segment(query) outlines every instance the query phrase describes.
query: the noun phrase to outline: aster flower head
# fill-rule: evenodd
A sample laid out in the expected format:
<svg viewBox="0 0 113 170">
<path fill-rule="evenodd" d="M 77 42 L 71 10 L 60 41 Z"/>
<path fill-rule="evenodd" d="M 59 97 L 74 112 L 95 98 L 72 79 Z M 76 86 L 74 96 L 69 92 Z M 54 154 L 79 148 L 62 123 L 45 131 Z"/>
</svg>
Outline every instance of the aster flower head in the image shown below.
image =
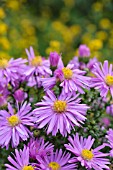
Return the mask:
<svg viewBox="0 0 113 170">
<path fill-rule="evenodd" d="M 35 105 L 39 107 L 34 110 L 34 114 L 37 120 L 36 120 L 39 129 L 45 127 L 47 124 L 47 134 L 51 133 L 52 131 L 52 135 L 56 135 L 56 134 L 59 130 L 60 132 L 63 136 L 67 136 L 67 132 L 70 133 L 71 129 L 75 127 L 73 126 L 81 126 L 81 124 L 83 124 L 86 119 L 86 112 L 89 107 L 88 106 L 84 104 L 80 104 L 80 98 L 76 98 L 79 96 L 71 93 L 67 95 L 64 95 L 62 94 L 58 97 L 55 96 L 53 92 L 48 90 L 46 96 L 44 96 L 42 101 Z"/>
<path fill-rule="evenodd" d="M 83 89 L 84 88 L 89 89 L 89 82 L 91 78 L 83 75 L 87 72 L 78 69 L 74 69 L 74 64 L 68 64 L 67 67 L 63 67 L 56 70 L 54 74 L 54 77 L 46 78 L 42 79 L 42 84 L 45 90 L 49 89 L 55 85 L 57 81 L 60 81 L 60 87 L 62 87 L 63 91 L 64 94 L 77 91 L 78 92 L 82 94 L 84 94 L 85 93 Z"/>
<path fill-rule="evenodd" d="M 9 61 L 6 59 L 4 59 L 0 60 L 0 77 L 4 79 L 5 78 L 7 83 L 11 82 L 11 83 L 14 87 L 16 82 L 17 83 L 20 79 L 20 77 L 21 79 L 26 68 L 26 66 L 27 60 L 25 59 L 20 58 L 16 59 L 11 58 Z"/>
<path fill-rule="evenodd" d="M 72 158 L 69 156 L 71 156 L 70 154 L 65 152 L 63 153 L 64 152 L 60 149 L 59 151 L 57 150 L 49 156 L 48 156 L 44 159 L 36 159 L 38 160 L 40 165 L 38 166 L 40 166 L 40 170 L 76 170 L 76 165 L 75 163 L 73 164 L 68 163 L 68 161 Z"/>
<path fill-rule="evenodd" d="M 34 159 L 38 158 L 40 158 L 38 159 L 43 158 L 48 155 L 51 155 L 52 151 L 53 153 L 53 148 L 54 146 L 48 142 L 44 142 L 44 139 L 42 138 L 36 139 L 36 140 L 32 138 L 31 138 L 29 143 L 28 143 L 30 158 Z"/>
<path fill-rule="evenodd" d="M 19 152 L 16 148 L 15 151 L 15 155 L 14 153 L 13 158 L 10 156 L 8 158 L 8 162 L 9 160 L 10 164 L 5 164 L 6 168 L 6 170 L 35 170 L 35 168 L 31 163 L 30 165 L 29 158 L 29 148 L 24 145 L 24 147 L 22 151 L 21 148 Z"/>
<path fill-rule="evenodd" d="M 24 141 L 28 139 L 31 134 L 31 133 L 27 127 L 28 126 L 33 126 L 34 124 L 34 120 L 33 113 L 29 111 L 31 111 L 31 109 L 30 104 L 26 104 L 28 103 L 26 102 L 20 107 L 21 108 L 17 107 L 17 113 L 14 112 L 14 110 L 10 104 L 8 102 L 8 109 L 9 111 L 4 110 L 0 110 L 0 144 L 2 147 L 6 147 L 8 149 L 10 142 L 13 148 L 19 145 L 20 140 L 22 140 Z"/>
<path fill-rule="evenodd" d="M 83 136 L 79 137 L 78 133 L 75 133 L 77 134 L 72 137 L 74 138 L 70 137 L 68 139 L 70 143 L 69 144 L 65 144 L 66 149 L 74 154 L 76 156 L 69 162 L 75 162 L 75 160 L 81 163 L 81 165 L 87 169 L 91 169 L 93 168 L 95 170 L 99 170 L 108 169 L 110 168 L 106 165 L 109 164 L 110 164 L 109 159 L 105 158 L 110 154 L 103 153 L 99 151 L 104 148 L 106 145 L 104 144 L 94 149 L 91 149 L 94 142 L 94 140 L 90 135 L 87 139 L 82 137 Z"/>
<path fill-rule="evenodd" d="M 51 52 L 49 58 L 50 64 L 52 67 L 56 67 L 58 64 L 59 60 L 61 56 L 56 52 Z"/>
<path fill-rule="evenodd" d="M 79 56 L 82 57 L 89 57 L 90 55 L 90 49 L 84 44 L 83 44 L 79 46 Z"/>
<path fill-rule="evenodd" d="M 63 89 L 63 92 L 66 93 L 77 91 L 82 94 L 84 94 L 85 93 L 83 89 L 84 88 L 89 89 L 89 85 L 90 77 L 85 76 L 83 75 L 87 72 L 77 69 L 73 69 L 74 65 L 72 64 L 68 64 L 67 67 L 62 68 L 62 70 L 64 78 L 60 85 Z"/>
<path fill-rule="evenodd" d="M 97 63 L 96 64 L 95 63 L 93 72 L 95 76 L 96 77 L 92 78 L 91 86 L 100 91 L 100 95 L 103 97 L 106 97 L 109 91 L 110 91 L 112 97 L 113 99 L 113 76 L 112 65 L 111 63 L 109 68 L 108 65 L 108 61 L 106 60 L 103 65 L 100 63 L 101 64 Z"/>
<path fill-rule="evenodd" d="M 35 56 L 35 55 L 34 51 L 32 47 L 30 47 L 30 51 L 29 52 L 27 48 L 26 51 L 26 52 L 28 56 L 29 65 L 25 73 L 25 75 L 29 77 L 34 76 L 36 77 L 35 84 L 38 83 L 37 80 L 40 84 L 41 79 L 40 82 L 39 79 L 40 78 L 44 76 L 44 77 L 48 76 L 47 77 L 52 74 L 52 71 L 50 69 L 50 64 L 49 60 L 47 60 L 43 58 L 40 56 Z"/>
</svg>

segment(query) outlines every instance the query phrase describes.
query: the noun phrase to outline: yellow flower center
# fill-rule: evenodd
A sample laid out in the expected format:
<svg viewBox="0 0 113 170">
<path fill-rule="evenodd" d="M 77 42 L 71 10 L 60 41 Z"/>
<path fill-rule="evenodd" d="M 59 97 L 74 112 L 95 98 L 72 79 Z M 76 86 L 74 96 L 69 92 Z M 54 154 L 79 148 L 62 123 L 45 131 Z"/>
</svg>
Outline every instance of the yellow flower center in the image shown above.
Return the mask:
<svg viewBox="0 0 113 170">
<path fill-rule="evenodd" d="M 64 112 L 66 109 L 66 105 L 67 107 L 66 101 L 58 100 L 54 102 L 54 106 L 53 107 L 54 111 L 55 111 L 59 113 Z"/>
<path fill-rule="evenodd" d="M 72 70 L 68 68 L 64 67 L 62 70 L 65 78 L 67 79 L 71 79 L 73 74 Z"/>
<path fill-rule="evenodd" d="M 56 162 L 50 162 L 48 166 L 50 167 L 48 168 L 51 168 L 53 170 L 59 170 L 60 169 L 60 165 Z"/>
<path fill-rule="evenodd" d="M 6 59 L 0 59 L 0 68 L 4 68 L 8 66 L 8 60 Z"/>
<path fill-rule="evenodd" d="M 110 86 L 112 86 L 113 84 L 113 76 L 109 75 L 108 74 L 105 78 L 106 83 Z"/>
<path fill-rule="evenodd" d="M 35 169 L 31 166 L 24 166 L 22 170 L 33 170 Z"/>
<path fill-rule="evenodd" d="M 14 127 L 15 126 L 19 124 L 19 120 L 18 116 L 14 115 L 13 115 L 9 117 L 8 120 L 9 124 Z"/>
<path fill-rule="evenodd" d="M 41 56 L 37 56 L 33 58 L 31 62 L 32 66 L 40 66 L 42 64 L 42 60 Z"/>
<path fill-rule="evenodd" d="M 93 151 L 91 151 L 87 149 L 83 149 L 81 154 L 82 156 L 85 160 L 89 160 L 90 161 L 94 156 L 92 152 Z"/>
</svg>

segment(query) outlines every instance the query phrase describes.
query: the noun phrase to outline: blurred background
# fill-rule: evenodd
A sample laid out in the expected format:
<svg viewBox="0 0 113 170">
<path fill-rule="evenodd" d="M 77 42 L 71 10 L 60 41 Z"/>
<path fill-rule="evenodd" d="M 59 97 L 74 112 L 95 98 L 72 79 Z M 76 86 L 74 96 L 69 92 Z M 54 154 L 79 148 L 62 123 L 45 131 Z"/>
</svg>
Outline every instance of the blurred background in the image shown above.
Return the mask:
<svg viewBox="0 0 113 170">
<path fill-rule="evenodd" d="M 113 61 L 113 0 L 51 0 L 0 0 L 0 58 L 8 58 L 12 57 L 16 58 L 21 57 L 26 57 L 25 48 L 29 48 L 29 46 L 33 46 L 36 53 L 47 57 L 51 51 L 56 51 L 62 53 L 64 61 L 66 62 L 73 57 L 77 55 L 77 49 L 80 44 L 86 44 L 90 48 L 92 53 L 92 57 L 96 56 L 98 58 L 102 60 L 107 59 L 111 62 Z"/>
</svg>

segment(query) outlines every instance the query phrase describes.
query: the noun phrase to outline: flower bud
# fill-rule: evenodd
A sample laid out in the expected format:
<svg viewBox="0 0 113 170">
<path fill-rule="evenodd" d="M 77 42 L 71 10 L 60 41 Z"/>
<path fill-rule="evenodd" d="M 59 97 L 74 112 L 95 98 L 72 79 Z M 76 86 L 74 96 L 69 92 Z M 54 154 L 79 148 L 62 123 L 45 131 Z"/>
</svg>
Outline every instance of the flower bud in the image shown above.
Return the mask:
<svg viewBox="0 0 113 170">
<path fill-rule="evenodd" d="M 82 57 L 89 57 L 90 55 L 90 49 L 85 45 L 80 45 L 79 48 L 79 56 Z"/>
<path fill-rule="evenodd" d="M 50 64 L 52 67 L 56 67 L 58 64 L 60 57 L 60 55 L 56 52 L 51 52 L 49 57 L 50 63 Z"/>
<path fill-rule="evenodd" d="M 19 90 L 16 90 L 14 94 L 14 98 L 19 102 L 22 102 L 25 98 L 25 94 L 23 90 L 21 89 L 17 89 Z"/>
</svg>

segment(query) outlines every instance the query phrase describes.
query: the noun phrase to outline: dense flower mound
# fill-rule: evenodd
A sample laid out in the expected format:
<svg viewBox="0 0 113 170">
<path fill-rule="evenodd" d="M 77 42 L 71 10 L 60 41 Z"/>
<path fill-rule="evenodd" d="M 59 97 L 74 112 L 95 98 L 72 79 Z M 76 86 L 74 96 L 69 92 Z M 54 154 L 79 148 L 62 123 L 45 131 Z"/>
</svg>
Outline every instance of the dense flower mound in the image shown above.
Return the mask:
<svg viewBox="0 0 113 170">
<path fill-rule="evenodd" d="M 25 49 L 29 60 L 20 58 L 16 59 L 10 59 L 10 61 L 4 60 L 1 61 L 0 70 L 0 79 L 1 77 L 0 86 L 0 151 L 3 162 L 1 170 L 3 169 L 10 170 L 82 170 L 109 170 L 112 168 L 113 160 L 113 111 L 112 107 L 113 103 L 112 99 L 113 95 L 113 78 L 112 63 L 109 67 L 108 61 L 104 61 L 103 65 L 95 58 L 90 58 L 91 51 L 87 46 L 82 44 L 79 48 L 79 56 L 74 57 L 65 67 L 61 55 L 56 52 L 51 52 L 48 59 L 41 56 L 36 56 L 32 47 L 29 50 Z"/>
</svg>

